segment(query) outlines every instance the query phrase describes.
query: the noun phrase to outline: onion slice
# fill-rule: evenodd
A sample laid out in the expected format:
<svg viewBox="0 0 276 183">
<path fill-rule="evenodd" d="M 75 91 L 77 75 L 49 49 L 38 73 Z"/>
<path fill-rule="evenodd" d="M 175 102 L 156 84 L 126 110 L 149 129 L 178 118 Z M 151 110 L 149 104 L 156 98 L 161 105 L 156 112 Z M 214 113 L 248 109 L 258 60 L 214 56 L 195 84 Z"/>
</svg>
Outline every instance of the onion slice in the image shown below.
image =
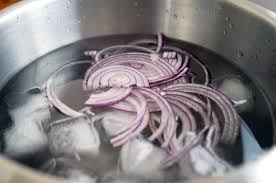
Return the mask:
<svg viewBox="0 0 276 183">
<path fill-rule="evenodd" d="M 90 61 L 80 61 L 76 62 L 72 62 L 64 65 L 58 69 L 51 75 L 46 84 L 46 88 L 45 89 L 48 100 L 52 103 L 52 105 L 56 108 L 62 113 L 68 116 L 73 117 L 79 117 L 83 115 L 85 115 L 84 114 L 73 109 L 66 105 L 62 102 L 59 100 L 54 91 L 53 88 L 55 80 L 59 73 L 66 69 L 67 68 L 78 65 L 90 63 Z"/>
<path fill-rule="evenodd" d="M 109 66 L 98 69 L 98 70 L 91 74 L 90 78 L 88 79 L 87 86 L 90 89 L 95 89 L 111 87 L 129 87 L 133 86 L 144 87 L 149 87 L 149 82 L 147 78 L 142 73 L 135 69 L 134 68 L 122 65 L 111 65 L 113 66 Z"/>
<path fill-rule="evenodd" d="M 147 106 L 146 100 L 143 95 L 142 96 L 140 92 L 133 90 L 131 92 L 133 96 L 129 96 L 128 98 L 124 99 L 135 107 L 137 111 L 137 115 L 136 119 L 132 122 L 132 125 L 122 132 L 117 136 L 111 139 L 111 143 L 112 143 L 114 147 L 119 146 L 127 142 L 129 139 L 134 137 L 138 135 L 147 127 L 149 119 L 149 112 Z"/>
<path fill-rule="evenodd" d="M 225 120 L 223 131 L 221 137 L 221 141 L 222 141 L 227 144 L 233 144 L 235 141 L 238 135 L 239 125 L 239 120 L 238 115 L 233 106 L 230 100 L 225 96 L 219 92 L 214 89 L 207 86 L 202 85 L 198 84 L 176 84 L 167 87 L 163 90 L 178 90 L 183 92 L 199 94 L 209 98 L 217 104 L 221 110 L 224 116 Z"/>
<path fill-rule="evenodd" d="M 102 106 L 106 106 L 111 105 L 115 103 L 119 102 L 126 98 L 130 93 L 132 89 L 131 87 L 129 88 L 110 88 L 108 91 L 97 94 L 91 94 L 89 98 L 85 103 L 86 105 L 93 106 L 98 106 L 98 107 Z"/>
<path fill-rule="evenodd" d="M 156 132 L 152 134 L 149 138 L 150 142 L 154 140 L 164 132 L 164 142 L 162 145 L 163 148 L 168 147 L 169 144 L 173 136 L 175 135 L 176 131 L 176 122 L 174 116 L 174 114 L 170 105 L 161 95 L 154 91 L 150 89 L 144 88 L 136 88 L 142 93 L 148 97 L 153 99 L 160 107 L 161 111 L 161 123 L 159 127 L 156 131 Z"/>
</svg>

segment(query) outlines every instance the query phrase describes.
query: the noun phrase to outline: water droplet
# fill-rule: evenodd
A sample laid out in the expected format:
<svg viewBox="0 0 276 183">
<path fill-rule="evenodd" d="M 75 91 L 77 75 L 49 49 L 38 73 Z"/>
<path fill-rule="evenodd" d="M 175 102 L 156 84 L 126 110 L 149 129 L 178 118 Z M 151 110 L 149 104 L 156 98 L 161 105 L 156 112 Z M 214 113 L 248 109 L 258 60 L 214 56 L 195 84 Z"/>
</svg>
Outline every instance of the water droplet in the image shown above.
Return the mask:
<svg viewBox="0 0 276 183">
<path fill-rule="evenodd" d="M 83 16 L 84 21 L 86 18 L 86 16 Z"/>
<path fill-rule="evenodd" d="M 185 19 L 185 16 L 182 16 L 183 19 Z"/>
<path fill-rule="evenodd" d="M 255 55 L 254 58 L 256 61 L 258 59 L 258 55 Z"/>
<path fill-rule="evenodd" d="M 240 50 L 238 50 L 238 56 L 239 58 L 244 56 L 243 52 Z"/>
<path fill-rule="evenodd" d="M 224 35 L 227 35 L 227 31 L 225 29 L 223 32 Z"/>
<path fill-rule="evenodd" d="M 71 4 L 72 2 L 72 0 L 68 0 L 68 3 Z"/>
<path fill-rule="evenodd" d="M 47 22 L 50 23 L 51 22 L 51 18 L 49 17 L 47 17 Z"/>
<path fill-rule="evenodd" d="M 68 33 L 72 32 L 72 30 L 73 29 L 69 28 L 67 30 Z"/>
<path fill-rule="evenodd" d="M 70 6 L 66 5 L 66 9 L 69 9 L 69 7 Z"/>
<path fill-rule="evenodd" d="M 174 19 L 177 19 L 179 17 L 177 16 L 179 15 L 175 14 L 173 15 Z"/>
<path fill-rule="evenodd" d="M 78 20 L 77 23 L 81 24 L 82 21 L 80 20 Z"/>
<path fill-rule="evenodd" d="M 230 21 L 230 17 L 226 16 L 225 19 L 225 21 L 229 22 Z"/>
<path fill-rule="evenodd" d="M 229 23 L 229 28 L 232 29 L 233 28 L 233 24 Z"/>
<path fill-rule="evenodd" d="M 19 16 L 17 16 L 16 19 L 16 23 L 19 23 Z"/>
<path fill-rule="evenodd" d="M 138 5 L 140 4 L 136 1 L 132 4 L 136 7 L 140 6 Z"/>
<path fill-rule="evenodd" d="M 170 11 L 167 9 L 164 11 L 167 13 Z"/>
<path fill-rule="evenodd" d="M 62 22 L 62 19 L 60 18 L 57 20 L 60 22 Z"/>
</svg>

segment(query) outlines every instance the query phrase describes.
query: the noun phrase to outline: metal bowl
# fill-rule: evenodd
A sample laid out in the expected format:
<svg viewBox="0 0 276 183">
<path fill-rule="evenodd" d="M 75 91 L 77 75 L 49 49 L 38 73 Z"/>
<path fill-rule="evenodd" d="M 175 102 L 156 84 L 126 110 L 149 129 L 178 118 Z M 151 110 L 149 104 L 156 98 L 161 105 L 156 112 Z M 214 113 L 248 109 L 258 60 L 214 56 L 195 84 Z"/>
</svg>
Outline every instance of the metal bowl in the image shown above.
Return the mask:
<svg viewBox="0 0 276 183">
<path fill-rule="evenodd" d="M 0 89 L 21 69 L 40 57 L 56 49 L 77 41 L 93 37 L 118 34 L 153 33 L 161 32 L 172 38 L 189 42 L 205 47 L 231 61 L 255 80 L 264 91 L 272 106 L 270 113 L 274 114 L 276 110 L 276 85 L 274 79 L 276 75 L 276 14 L 245 0 L 115 0 L 45 0 L 41 1 L 33 0 L 28 0 L 8 8 L 0 12 Z M 196 182 L 267 182 L 276 177 L 273 170 L 276 166 L 276 149 L 272 149 L 269 153 L 256 162 L 244 166 L 223 177 L 217 178 L 206 178 L 202 180 L 192 180 Z M 22 166 L 3 157 L 0 157 L 0 182 L 6 183 L 11 182 L 53 182 L 57 181 Z"/>
</svg>

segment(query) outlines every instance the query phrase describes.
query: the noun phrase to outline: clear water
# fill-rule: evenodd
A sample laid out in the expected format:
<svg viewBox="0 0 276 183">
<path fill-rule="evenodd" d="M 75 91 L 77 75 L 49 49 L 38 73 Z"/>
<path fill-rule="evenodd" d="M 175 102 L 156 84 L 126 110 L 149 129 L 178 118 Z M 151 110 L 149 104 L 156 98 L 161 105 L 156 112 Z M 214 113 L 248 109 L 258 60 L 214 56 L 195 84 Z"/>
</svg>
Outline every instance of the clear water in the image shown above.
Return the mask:
<svg viewBox="0 0 276 183">
<path fill-rule="evenodd" d="M 87 50 L 96 50 L 115 44 L 123 44 L 140 37 L 143 35 L 133 35 L 131 36 L 123 36 L 101 37 L 80 41 L 62 48 L 56 50 L 34 61 L 19 72 L 10 80 L 0 93 L 0 121 L 1 143 L 2 149 L 5 149 L 5 143 L 3 140 L 3 134 L 12 124 L 11 119 L 7 112 L 6 104 L 4 100 L 11 93 L 21 93 L 32 88 L 38 87 L 42 88 L 53 71 L 66 63 L 82 60 L 89 60 L 89 58 L 82 53 Z M 212 76 L 212 80 L 219 80 L 226 77 L 233 76 L 240 78 L 251 90 L 253 93 L 254 106 L 248 111 L 241 114 L 243 119 L 246 121 L 256 137 L 258 141 L 263 148 L 267 148 L 271 147 L 273 137 L 272 124 L 274 120 L 269 112 L 270 110 L 270 105 L 261 88 L 250 78 L 242 71 L 232 63 L 220 56 L 204 48 L 185 42 L 173 40 L 168 41 L 175 45 L 187 49 L 199 58 L 203 62 L 207 65 Z M 59 76 L 55 90 L 62 101 L 78 111 L 84 107 L 84 101 L 89 97 L 89 92 L 82 91 L 81 80 L 85 71 L 89 66 L 89 64 L 84 64 L 67 70 Z M 49 156 L 48 149 L 38 154 L 36 154 L 37 158 L 33 156 L 17 160 L 34 168 L 38 168 Z M 56 111 L 50 111 L 54 114 L 51 121 L 64 117 Z M 97 160 L 109 159 L 108 158 L 113 157 L 116 152 L 110 153 Z M 193 70 L 201 70 L 197 66 L 192 64 Z M 198 75 L 198 81 L 202 80 L 202 76 Z M 114 151 L 107 147 L 107 152 Z M 106 170 L 104 167 L 102 171 Z M 238 155 L 240 148 L 237 152 Z"/>
</svg>

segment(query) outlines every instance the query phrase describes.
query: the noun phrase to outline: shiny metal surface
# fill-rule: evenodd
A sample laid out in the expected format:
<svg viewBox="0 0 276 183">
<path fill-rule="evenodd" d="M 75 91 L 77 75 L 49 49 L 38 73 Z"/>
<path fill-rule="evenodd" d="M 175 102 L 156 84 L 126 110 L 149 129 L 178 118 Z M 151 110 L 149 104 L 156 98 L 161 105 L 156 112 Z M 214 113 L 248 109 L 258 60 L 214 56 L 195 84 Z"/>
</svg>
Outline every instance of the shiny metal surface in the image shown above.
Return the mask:
<svg viewBox="0 0 276 183">
<path fill-rule="evenodd" d="M 116 34 L 143 33 L 153 33 L 162 32 L 172 38 L 188 41 L 205 47 L 223 56 L 237 65 L 257 82 L 264 90 L 273 106 L 272 111 L 276 113 L 276 86 L 275 82 L 276 74 L 276 14 L 247 1 L 243 0 L 45 0 L 41 1 L 35 0 L 27 0 L 0 12 L 0 88 L 4 86 L 7 81 L 26 65 L 43 55 L 56 49 L 74 42 L 91 37 Z M 198 182 L 238 182 L 265 183 L 276 178 L 273 171 L 276 167 L 276 148 L 260 161 L 229 174 L 222 178 L 205 179 Z M 20 177 L 32 177 L 37 178 L 38 175 L 22 169 L 1 157 L 0 162 L 1 173 L 0 182 L 24 182 Z M 31 178 L 25 178 L 27 183 Z M 16 177 L 15 181 L 11 177 Z"/>
</svg>

